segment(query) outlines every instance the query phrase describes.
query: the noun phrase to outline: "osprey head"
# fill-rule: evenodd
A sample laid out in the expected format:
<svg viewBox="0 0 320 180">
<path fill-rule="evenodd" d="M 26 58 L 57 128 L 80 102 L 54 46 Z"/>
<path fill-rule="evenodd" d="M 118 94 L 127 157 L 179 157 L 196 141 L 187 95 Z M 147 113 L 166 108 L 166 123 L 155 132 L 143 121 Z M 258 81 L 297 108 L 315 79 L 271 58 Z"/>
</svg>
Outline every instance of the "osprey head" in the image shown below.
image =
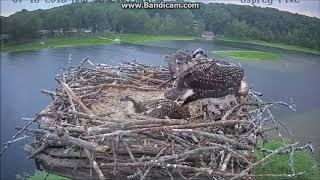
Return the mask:
<svg viewBox="0 0 320 180">
<path fill-rule="evenodd" d="M 134 99 L 127 95 L 126 95 L 119 100 L 122 101 L 124 104 L 124 111 L 129 114 L 134 114 L 136 110 L 137 106 L 137 102 Z"/>
<path fill-rule="evenodd" d="M 123 96 L 125 97 L 120 98 L 120 101 L 125 101 L 123 102 L 132 101 L 136 101 L 134 99 L 127 95 Z"/>
<path fill-rule="evenodd" d="M 249 92 L 250 86 L 249 82 L 247 80 L 243 79 L 242 79 L 238 90 L 237 94 L 241 96 L 247 96 Z"/>
<path fill-rule="evenodd" d="M 195 58 L 207 57 L 207 54 L 206 56 L 205 51 L 200 48 L 197 49 L 193 52 L 192 57 Z"/>
</svg>

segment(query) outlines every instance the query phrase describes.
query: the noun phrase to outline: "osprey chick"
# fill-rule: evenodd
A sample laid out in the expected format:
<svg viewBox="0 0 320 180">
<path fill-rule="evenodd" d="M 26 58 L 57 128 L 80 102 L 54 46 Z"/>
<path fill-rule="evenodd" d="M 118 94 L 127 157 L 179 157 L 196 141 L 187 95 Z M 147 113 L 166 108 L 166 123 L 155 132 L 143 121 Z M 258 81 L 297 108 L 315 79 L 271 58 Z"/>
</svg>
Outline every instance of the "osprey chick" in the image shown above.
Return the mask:
<svg viewBox="0 0 320 180">
<path fill-rule="evenodd" d="M 187 108 L 179 106 L 176 102 L 164 99 L 152 100 L 145 101 L 141 102 L 138 102 L 134 99 L 129 96 L 125 96 L 120 100 L 131 104 L 127 106 L 133 106 L 133 108 L 136 113 L 141 113 L 148 116 L 160 119 L 164 119 L 167 117 L 173 119 L 186 119 L 190 117 L 190 114 Z"/>
</svg>

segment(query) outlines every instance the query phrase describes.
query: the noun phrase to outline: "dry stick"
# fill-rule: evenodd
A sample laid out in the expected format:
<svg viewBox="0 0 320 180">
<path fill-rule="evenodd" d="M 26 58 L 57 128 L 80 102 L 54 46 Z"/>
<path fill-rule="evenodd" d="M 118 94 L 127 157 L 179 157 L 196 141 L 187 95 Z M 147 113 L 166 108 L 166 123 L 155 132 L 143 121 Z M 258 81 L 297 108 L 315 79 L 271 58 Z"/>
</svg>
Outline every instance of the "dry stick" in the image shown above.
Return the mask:
<svg viewBox="0 0 320 180">
<path fill-rule="evenodd" d="M 114 164 L 113 170 L 113 174 L 116 175 L 117 171 L 117 166 L 116 168 L 117 162 L 117 158 L 116 149 L 118 144 L 116 143 L 118 143 L 118 139 L 120 136 L 119 134 L 113 141 L 112 147 L 113 159 L 115 166 Z"/>
<path fill-rule="evenodd" d="M 67 112 L 77 116 L 81 118 L 91 119 L 93 120 L 97 120 L 109 122 L 119 122 L 119 121 L 114 119 L 110 117 L 103 117 L 97 116 L 93 114 L 88 114 L 80 112 L 74 110 L 70 110 Z"/>
<path fill-rule="evenodd" d="M 102 73 L 113 76 L 116 75 L 116 77 L 120 77 L 118 78 L 114 78 L 116 81 L 116 79 L 124 81 L 127 81 L 135 85 L 139 85 L 137 86 L 141 85 L 141 83 L 135 79 L 131 77 L 125 75 L 117 74 L 113 74 L 109 72 L 105 71 L 97 70 L 93 69 L 93 71 L 101 72 Z"/>
<path fill-rule="evenodd" d="M 223 163 L 220 168 L 221 171 L 225 171 L 229 162 L 229 161 L 231 157 L 231 153 L 228 153 L 223 162 Z"/>
<path fill-rule="evenodd" d="M 141 178 L 141 180 L 144 180 L 149 172 L 153 166 L 152 163 L 147 169 Z M 167 147 L 165 147 L 161 149 L 154 159 L 154 160 L 151 161 L 156 162 L 157 162 L 157 160 L 166 148 Z"/>
<path fill-rule="evenodd" d="M 62 86 L 66 91 L 69 97 L 70 95 L 72 99 L 72 100 L 76 101 L 84 112 L 88 114 L 93 114 L 93 113 L 90 109 L 85 106 L 85 104 L 80 100 L 82 99 L 79 99 L 67 84 L 61 81 L 60 82 Z"/>
<path fill-rule="evenodd" d="M 296 148 L 292 148 L 290 151 L 290 155 L 288 152 L 288 164 L 290 168 L 291 172 L 291 174 L 295 174 L 295 170 L 293 164 L 293 157 L 295 149 Z"/>
<path fill-rule="evenodd" d="M 98 66 L 97 66 L 92 62 L 88 59 L 87 60 L 88 63 L 96 68 L 98 68 Z"/>
<path fill-rule="evenodd" d="M 211 168 L 207 168 L 205 167 L 201 168 L 178 164 L 164 163 L 149 161 L 148 162 L 138 163 L 117 163 L 117 166 L 120 167 L 148 167 L 151 165 L 163 168 L 164 167 L 171 169 L 182 169 L 187 171 L 204 173 L 205 174 L 210 176 L 213 175 L 218 175 L 224 177 L 232 177 L 236 175 L 236 174 L 224 172 L 216 171 Z M 114 163 L 101 163 L 101 166 L 104 167 L 111 167 L 115 165 Z"/>
<path fill-rule="evenodd" d="M 140 75 L 130 74 L 126 75 L 134 78 L 139 79 L 142 81 L 149 80 L 147 81 L 152 81 L 156 83 L 163 83 L 164 81 L 159 79 L 151 78 L 154 74 L 152 73 L 147 76 L 145 75 Z"/>
<path fill-rule="evenodd" d="M 102 88 L 110 87 L 119 88 L 130 88 L 138 90 L 147 91 L 158 91 L 159 89 L 148 87 L 139 87 L 131 85 L 126 85 L 110 84 L 100 84 L 102 85 L 90 86 L 82 88 L 73 88 L 73 90 L 85 90 L 89 89 Z"/>
<path fill-rule="evenodd" d="M 30 159 L 34 157 L 36 155 L 44 150 L 48 147 L 48 144 L 45 140 L 41 145 L 40 147 L 30 154 L 27 158 Z"/>
<path fill-rule="evenodd" d="M 49 95 L 54 97 L 59 96 L 63 96 L 62 93 L 55 92 L 43 89 L 40 90 L 41 93 Z"/>
<path fill-rule="evenodd" d="M 169 79 L 157 86 L 157 90 L 158 89 L 165 85 L 174 79 L 172 78 Z"/>
<path fill-rule="evenodd" d="M 290 144 L 283 147 L 279 148 L 275 150 L 271 153 L 266 156 L 262 159 L 257 162 L 256 162 L 252 164 L 248 166 L 250 167 L 248 167 L 239 174 L 235 176 L 230 179 L 231 180 L 239 179 L 245 176 L 246 176 L 246 175 L 250 170 L 264 162 L 269 159 L 276 154 L 288 148 L 291 148 L 297 145 L 299 143 L 294 143 L 296 144 Z"/>
<path fill-rule="evenodd" d="M 145 128 L 129 130 L 118 130 L 114 132 L 105 134 L 101 134 L 92 136 L 90 136 L 90 138 L 99 137 L 103 137 L 103 138 L 107 137 L 114 136 L 121 134 L 126 135 L 134 133 L 139 133 L 147 131 L 166 130 L 178 129 L 193 128 L 207 127 L 214 126 L 233 126 L 236 124 L 242 124 L 240 123 L 246 124 L 250 124 L 250 122 L 248 121 L 231 120 L 227 121 L 219 121 L 207 123 L 190 124 L 178 125 L 165 126 L 159 127 L 149 128 Z M 180 130 L 176 130 L 174 131 L 178 131 Z"/>
<path fill-rule="evenodd" d="M 80 61 L 79 65 L 78 65 L 74 68 L 79 68 L 84 65 L 85 62 L 89 60 L 89 59 L 90 58 L 86 57 Z"/>
<path fill-rule="evenodd" d="M 167 133 L 166 134 L 167 136 L 173 138 L 171 139 L 175 140 L 175 142 L 181 145 L 186 148 L 190 148 L 192 145 L 191 143 L 173 134 Z"/>
<path fill-rule="evenodd" d="M 208 147 L 202 147 L 196 148 L 192 150 L 186 151 L 180 154 L 166 155 L 159 158 L 158 162 L 160 162 L 160 163 L 172 160 L 177 160 L 181 158 L 185 158 L 195 154 L 201 154 L 203 152 L 207 152 L 216 150 L 219 148 L 212 146 Z"/>
<path fill-rule="evenodd" d="M 221 169 L 225 155 L 225 150 L 223 150 L 218 153 L 222 156 L 220 156 L 220 161 L 218 167 L 218 169 Z"/>
<path fill-rule="evenodd" d="M 23 133 L 30 125 L 37 121 L 39 117 L 34 118 L 32 121 L 30 121 L 14 135 L 11 141 L 14 142 L 15 139 L 17 139 L 17 137 Z M 7 149 L 11 143 L 7 143 L 9 144 L 6 144 L 4 148 L 1 150 L 0 157 L 1 158 L 3 154 Z"/>
<path fill-rule="evenodd" d="M 14 139 L 6 142 L 5 144 L 4 142 L 4 145 L 11 144 L 24 139 L 32 137 L 33 136 L 29 136 L 25 135 L 26 136 L 23 136 L 19 138 Z"/>
<path fill-rule="evenodd" d="M 214 134 L 202 131 L 195 130 L 191 129 L 173 129 L 173 131 L 178 132 L 191 132 L 208 137 L 213 139 L 219 142 L 225 142 L 229 143 L 229 144 L 237 147 L 243 149 L 251 149 L 254 147 L 244 144 L 240 143 L 233 139 L 231 139 L 225 136 L 218 134 Z"/>
<path fill-rule="evenodd" d="M 223 149 L 228 151 L 236 157 L 238 157 L 244 160 L 246 163 L 251 164 L 251 162 L 249 161 L 244 157 L 232 149 L 226 146 L 220 144 L 214 143 L 210 143 L 210 145 L 217 146 L 223 148 Z"/>
<path fill-rule="evenodd" d="M 239 104 L 235 106 L 226 112 L 222 118 L 221 117 L 221 121 L 225 121 L 233 112 L 235 110 L 238 108 L 240 108 L 242 106 L 248 105 L 255 106 L 259 106 L 259 104 L 255 103 L 241 103 L 243 104 Z"/>
<path fill-rule="evenodd" d="M 294 107 L 286 103 L 281 101 L 276 101 L 278 102 L 266 102 L 262 103 L 264 102 L 256 103 L 245 103 L 239 104 L 235 106 L 226 112 L 222 118 L 220 119 L 223 121 L 225 121 L 233 112 L 235 110 L 238 108 L 240 108 L 242 106 L 246 106 L 244 105 L 251 106 L 256 106 L 258 107 L 263 106 L 272 105 L 276 104 L 281 105 L 288 107 L 293 110 L 295 111 Z"/>
<path fill-rule="evenodd" d="M 50 133 L 48 133 L 44 135 L 44 137 L 50 140 L 64 142 L 72 144 L 89 150 L 95 152 L 100 152 L 104 153 L 107 150 L 111 148 L 108 146 L 104 146 L 96 145 L 96 144 L 92 142 L 88 142 L 83 140 L 79 138 L 73 137 L 67 134 L 62 135 L 64 136 L 59 136 L 56 134 Z"/>
<path fill-rule="evenodd" d="M 67 84 L 63 84 L 65 82 L 61 82 L 62 84 L 62 86 L 64 86 L 66 91 L 67 91 L 68 96 L 71 106 L 74 111 L 76 110 L 74 104 L 72 100 L 72 96 L 76 101 L 78 100 L 79 105 L 82 106 L 81 104 L 83 104 L 83 106 L 82 108 L 88 113 L 92 114 L 94 113 L 89 113 L 92 111 L 88 109 L 75 94 L 73 94 L 72 90 L 69 88 Z M 98 175 L 100 180 L 104 180 L 106 179 L 99 167 L 97 163 L 93 158 L 91 153 L 90 153 L 88 149 L 84 148 L 84 150 L 88 159 L 89 159 L 95 170 Z M 84 121 L 82 121 L 84 127 L 85 127 L 87 133 L 87 131 Z"/>
<path fill-rule="evenodd" d="M 143 174 L 142 174 L 141 170 L 140 172 L 138 172 L 132 175 L 127 176 L 127 179 L 133 179 L 139 175 L 140 175 L 140 179 L 141 178 Z M 144 154 L 143 156 L 139 158 L 138 162 L 135 163 L 142 163 L 142 162 L 144 158 Z M 139 167 L 137 167 L 137 169 L 142 169 Z"/>
<path fill-rule="evenodd" d="M 130 115 L 131 119 L 130 121 L 126 120 L 122 120 L 114 121 L 118 123 L 116 123 L 110 124 L 112 123 L 107 123 L 96 128 L 98 131 L 99 127 L 102 131 L 103 129 L 103 127 L 114 128 L 112 127 L 117 127 L 126 128 L 130 126 L 138 125 L 153 124 L 165 124 L 170 125 L 185 124 L 189 124 L 189 122 L 185 120 L 179 119 L 160 119 L 154 118 L 147 116 L 131 116 Z"/>
<path fill-rule="evenodd" d="M 127 163 L 116 163 L 117 166 L 120 167 L 148 167 L 151 165 L 159 167 L 163 167 L 164 166 L 170 169 L 182 169 L 188 171 L 195 172 L 199 172 L 203 173 L 207 175 L 218 175 L 224 177 L 232 177 L 236 174 L 217 171 L 216 171 L 210 168 L 201 168 L 193 167 L 185 165 L 175 164 L 165 164 L 157 162 L 149 161 L 147 162 Z M 36 157 L 40 159 L 40 160 L 49 161 L 54 158 L 44 154 L 41 154 Z M 101 162 L 100 167 L 114 167 L 115 164 L 114 163 L 102 163 Z M 53 164 L 54 166 L 58 165 L 63 166 L 63 164 L 59 164 L 61 163 L 57 164 Z M 89 167 L 84 164 L 83 163 L 81 167 Z M 62 162 L 65 161 L 60 159 Z"/>
<path fill-rule="evenodd" d="M 119 122 L 109 117 L 102 117 L 91 114 L 91 115 L 75 111 L 71 110 L 67 111 L 69 112 L 58 111 L 54 112 L 44 112 L 39 114 L 39 116 L 44 116 L 54 118 L 67 116 L 65 117 L 73 117 L 75 115 L 79 117 L 80 118 L 88 119 L 90 121 L 102 124 L 103 122 L 104 121 L 109 122 L 107 121 L 115 122 Z"/>
<path fill-rule="evenodd" d="M 120 139 L 122 143 L 123 143 L 125 147 L 128 152 L 129 155 L 131 159 L 135 164 L 136 161 L 134 155 L 133 155 L 131 150 L 128 145 L 122 137 L 121 135 L 120 138 Z M 138 170 L 137 175 L 140 175 L 140 177 L 144 176 L 142 174 L 141 168 L 140 170 L 139 166 L 137 169 Z"/>
<path fill-rule="evenodd" d="M 67 91 L 67 95 L 72 109 L 75 111 L 76 111 L 75 105 L 73 101 L 72 100 L 71 93 Z M 82 121 L 81 121 L 83 128 L 84 126 L 85 131 L 87 131 L 86 122 Z M 80 119 L 76 118 L 76 122 L 79 123 L 78 119 L 79 120 Z"/>
<path fill-rule="evenodd" d="M 298 147 L 294 147 L 291 149 L 285 149 L 282 151 L 280 151 L 276 154 L 287 154 L 289 157 L 288 163 L 291 170 L 291 174 L 295 174 L 295 172 L 293 164 L 293 155 L 295 151 L 299 151 L 309 149 L 312 153 L 313 151 L 313 149 L 312 144 L 309 143 L 303 146 Z M 275 151 L 273 150 L 271 150 L 262 148 L 258 148 L 259 151 L 271 153 Z"/>
<path fill-rule="evenodd" d="M 84 149 L 86 153 L 86 155 L 90 161 L 93 165 L 93 167 L 98 175 L 100 180 L 106 180 L 106 179 L 99 167 L 97 163 L 93 158 L 91 153 L 88 151 L 90 150 Z"/>
<path fill-rule="evenodd" d="M 276 120 L 271 112 L 269 108 L 265 109 L 267 110 L 267 112 L 269 115 L 274 125 L 278 127 L 276 124 L 278 123 L 281 126 L 286 129 L 286 131 L 291 135 L 289 136 L 294 137 L 292 132 L 282 123 Z M 258 96 L 253 93 L 250 93 L 253 98 L 257 101 L 261 103 L 263 103 L 263 102 Z M 282 104 L 287 106 L 295 111 L 295 110 L 292 106 L 287 104 L 288 103 L 281 102 L 278 104 Z M 280 132 L 278 128 L 277 129 L 278 134 L 282 141 L 283 143 L 284 141 L 282 137 L 282 134 Z"/>
</svg>

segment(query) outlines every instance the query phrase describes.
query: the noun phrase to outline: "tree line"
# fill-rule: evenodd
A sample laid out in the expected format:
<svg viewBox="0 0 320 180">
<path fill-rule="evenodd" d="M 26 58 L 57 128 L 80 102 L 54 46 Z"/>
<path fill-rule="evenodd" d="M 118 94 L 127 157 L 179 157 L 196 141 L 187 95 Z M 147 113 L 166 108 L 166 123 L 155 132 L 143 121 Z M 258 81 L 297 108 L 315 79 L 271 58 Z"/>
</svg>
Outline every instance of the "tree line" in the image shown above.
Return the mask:
<svg viewBox="0 0 320 180">
<path fill-rule="evenodd" d="M 1 17 L 1 34 L 8 34 L 12 40 L 17 41 L 26 39 L 35 38 L 39 36 L 38 30 L 60 30 L 67 31 L 71 29 L 90 29 L 94 32 L 110 31 L 128 33 L 155 34 L 190 35 L 197 35 L 203 31 L 211 31 L 218 35 L 222 35 L 245 39 L 265 40 L 272 42 L 278 42 L 303 46 L 313 48 L 320 49 L 320 19 L 292 13 L 277 10 L 277 9 L 213 3 L 206 4 L 200 3 L 200 9 L 129 9 L 122 9 L 119 3 L 74 3 L 66 5 L 46 10 L 39 10 L 31 11 L 23 10 L 7 17 Z"/>
</svg>

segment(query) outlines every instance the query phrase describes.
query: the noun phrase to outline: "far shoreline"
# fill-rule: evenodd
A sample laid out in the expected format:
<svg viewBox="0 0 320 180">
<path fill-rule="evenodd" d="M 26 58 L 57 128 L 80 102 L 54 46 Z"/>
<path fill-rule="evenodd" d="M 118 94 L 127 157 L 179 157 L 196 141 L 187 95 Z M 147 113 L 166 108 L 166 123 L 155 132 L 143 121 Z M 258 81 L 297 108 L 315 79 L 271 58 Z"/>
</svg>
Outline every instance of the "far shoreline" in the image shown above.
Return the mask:
<svg viewBox="0 0 320 180">
<path fill-rule="evenodd" d="M 91 46 L 96 45 L 106 45 L 108 44 L 119 43 L 112 40 L 120 38 L 121 42 L 128 43 L 139 44 L 148 42 L 169 41 L 181 40 L 186 41 L 192 40 L 201 39 L 200 37 L 192 36 L 165 35 L 154 35 L 132 34 L 108 33 L 109 34 L 97 35 L 86 36 L 80 37 L 64 37 L 41 39 L 36 39 L 29 42 L 19 43 L 10 43 L 1 45 L 1 53 L 19 52 L 28 51 L 38 51 L 44 49 L 75 47 Z M 298 52 L 309 53 L 315 55 L 320 55 L 320 50 L 303 47 L 301 46 L 291 45 L 280 43 L 273 43 L 264 41 L 254 40 L 242 40 L 234 38 L 228 37 L 221 37 L 217 36 L 213 41 L 225 43 L 239 43 L 270 47 L 285 50 Z"/>
<path fill-rule="evenodd" d="M 36 39 L 29 42 L 21 43 L 12 42 L 1 46 L 1 53 L 19 52 L 26 51 L 36 51 L 44 49 L 64 48 L 71 47 L 78 47 L 100 45 L 106 45 L 115 43 L 119 43 L 116 39 L 120 38 L 121 42 L 126 43 L 141 44 L 141 43 L 157 41 L 181 40 L 194 40 L 198 37 L 190 36 L 186 36 L 164 35 L 153 35 L 131 34 L 107 33 L 109 34 L 97 35 L 86 36 L 74 37 L 63 37 L 40 39 Z"/>
<path fill-rule="evenodd" d="M 316 49 L 309 48 L 295 45 L 291 45 L 282 43 L 276 43 L 258 40 L 249 40 L 251 39 L 245 40 L 229 37 L 218 37 L 214 40 L 219 42 L 234 43 L 238 43 L 256 45 L 270 47 L 278 49 L 286 50 L 290 51 L 299 52 L 308 53 L 316 55 L 320 55 L 320 50 Z"/>
</svg>

